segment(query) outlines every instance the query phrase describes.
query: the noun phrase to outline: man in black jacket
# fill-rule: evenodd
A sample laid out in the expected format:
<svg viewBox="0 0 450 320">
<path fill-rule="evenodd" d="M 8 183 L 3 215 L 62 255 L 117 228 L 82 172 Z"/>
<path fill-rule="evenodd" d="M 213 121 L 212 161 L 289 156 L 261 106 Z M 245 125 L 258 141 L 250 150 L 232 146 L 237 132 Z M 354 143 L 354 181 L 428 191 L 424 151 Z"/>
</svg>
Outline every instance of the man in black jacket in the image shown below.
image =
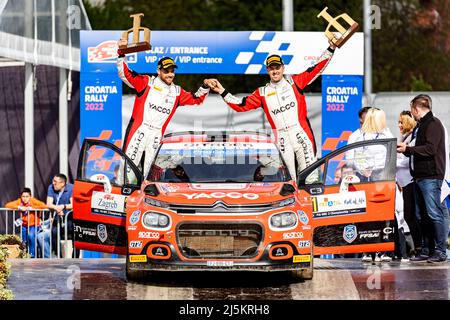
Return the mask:
<svg viewBox="0 0 450 320">
<path fill-rule="evenodd" d="M 411 173 L 414 179 L 416 195 L 416 207 L 420 224 L 423 232 L 422 247 L 421 254 L 411 259 L 411 261 L 418 262 L 427 261 L 433 263 L 445 262 L 447 259 L 446 252 L 448 232 L 448 211 L 446 208 L 445 203 L 440 201 L 441 189 L 445 173 L 446 158 L 445 149 L 445 130 L 440 120 L 434 116 L 431 110 L 432 106 L 431 98 L 427 95 L 422 94 L 417 96 L 412 100 L 410 105 L 412 114 L 418 122 L 418 126 L 416 129 L 416 139 L 415 146 L 409 146 L 404 143 L 399 143 L 397 147 L 397 152 L 403 153 L 411 159 L 410 163 Z"/>
</svg>

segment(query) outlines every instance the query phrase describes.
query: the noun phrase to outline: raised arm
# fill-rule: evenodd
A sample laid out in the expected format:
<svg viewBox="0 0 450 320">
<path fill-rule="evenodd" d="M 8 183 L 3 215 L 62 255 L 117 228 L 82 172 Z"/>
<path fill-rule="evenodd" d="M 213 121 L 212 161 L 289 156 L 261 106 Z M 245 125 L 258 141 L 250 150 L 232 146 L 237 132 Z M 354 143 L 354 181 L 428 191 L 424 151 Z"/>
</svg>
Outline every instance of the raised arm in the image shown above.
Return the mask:
<svg viewBox="0 0 450 320">
<path fill-rule="evenodd" d="M 135 89 L 138 93 L 143 91 L 147 85 L 149 80 L 149 76 L 145 75 L 141 75 L 129 69 L 129 68 L 126 62 L 125 54 L 119 49 L 118 51 L 117 66 L 119 76 L 123 82 L 131 88 Z M 118 43 L 120 46 L 122 39 Z"/>
<path fill-rule="evenodd" d="M 314 81 L 319 75 L 321 75 L 324 70 L 330 61 L 334 53 L 334 48 L 330 45 L 322 54 L 316 64 L 305 71 L 297 75 L 291 76 L 297 86 L 301 89 L 303 89 L 308 85 Z"/>
</svg>

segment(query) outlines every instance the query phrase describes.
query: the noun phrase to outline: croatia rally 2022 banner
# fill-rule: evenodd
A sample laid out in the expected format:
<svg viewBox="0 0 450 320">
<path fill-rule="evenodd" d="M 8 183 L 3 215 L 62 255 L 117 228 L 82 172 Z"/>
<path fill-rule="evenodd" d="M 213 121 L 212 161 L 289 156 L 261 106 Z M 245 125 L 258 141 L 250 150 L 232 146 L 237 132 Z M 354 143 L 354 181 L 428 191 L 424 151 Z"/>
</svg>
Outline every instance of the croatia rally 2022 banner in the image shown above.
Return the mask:
<svg viewBox="0 0 450 320">
<path fill-rule="evenodd" d="M 362 85 L 363 83 L 363 76 L 355 75 L 324 75 L 322 79 L 322 157 L 334 150 L 346 145 L 348 138 L 353 131 L 359 128 L 358 110 L 362 107 L 363 91 Z"/>
</svg>

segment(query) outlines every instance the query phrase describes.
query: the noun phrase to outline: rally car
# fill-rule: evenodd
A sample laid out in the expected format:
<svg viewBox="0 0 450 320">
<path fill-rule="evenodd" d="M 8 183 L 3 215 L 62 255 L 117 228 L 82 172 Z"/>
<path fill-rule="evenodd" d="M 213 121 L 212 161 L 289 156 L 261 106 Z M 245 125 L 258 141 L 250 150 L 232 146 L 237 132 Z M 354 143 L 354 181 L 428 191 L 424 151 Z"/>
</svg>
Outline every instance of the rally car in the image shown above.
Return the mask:
<svg viewBox="0 0 450 320">
<path fill-rule="evenodd" d="M 365 141 L 349 145 L 330 153 L 301 172 L 298 177 L 291 177 L 272 136 L 259 133 L 243 133 L 186 132 L 166 135 L 162 139 L 148 176 L 143 177 L 140 169 L 115 145 L 99 140 L 85 139 L 79 158 L 77 177 L 74 188 L 74 227 L 76 248 L 126 255 L 126 274 L 128 279 L 137 280 L 152 271 L 194 270 L 289 271 L 297 278 L 311 279 L 313 275 L 313 256 L 322 254 L 383 251 L 393 251 L 396 145 L 395 139 Z M 376 150 L 375 155 L 368 150 Z"/>
</svg>

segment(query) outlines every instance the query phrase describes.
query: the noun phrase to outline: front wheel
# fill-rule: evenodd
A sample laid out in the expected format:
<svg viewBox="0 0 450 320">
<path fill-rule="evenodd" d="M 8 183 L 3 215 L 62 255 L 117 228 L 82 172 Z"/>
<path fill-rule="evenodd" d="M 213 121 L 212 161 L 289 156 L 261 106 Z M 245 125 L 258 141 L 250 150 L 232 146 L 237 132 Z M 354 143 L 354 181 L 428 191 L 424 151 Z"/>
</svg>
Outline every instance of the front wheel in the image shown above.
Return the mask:
<svg viewBox="0 0 450 320">
<path fill-rule="evenodd" d="M 136 270 L 130 269 L 130 264 L 129 259 L 127 254 L 126 266 L 126 270 L 125 271 L 126 275 L 126 279 L 129 281 L 139 282 L 144 280 L 146 275 L 148 275 L 148 273 L 146 271 L 142 270 Z"/>
<path fill-rule="evenodd" d="M 310 268 L 305 270 L 305 269 L 293 270 L 292 269 L 291 274 L 294 279 L 308 280 L 311 280 L 313 277 L 314 270 L 313 265 L 313 261 L 312 259 Z"/>
</svg>

